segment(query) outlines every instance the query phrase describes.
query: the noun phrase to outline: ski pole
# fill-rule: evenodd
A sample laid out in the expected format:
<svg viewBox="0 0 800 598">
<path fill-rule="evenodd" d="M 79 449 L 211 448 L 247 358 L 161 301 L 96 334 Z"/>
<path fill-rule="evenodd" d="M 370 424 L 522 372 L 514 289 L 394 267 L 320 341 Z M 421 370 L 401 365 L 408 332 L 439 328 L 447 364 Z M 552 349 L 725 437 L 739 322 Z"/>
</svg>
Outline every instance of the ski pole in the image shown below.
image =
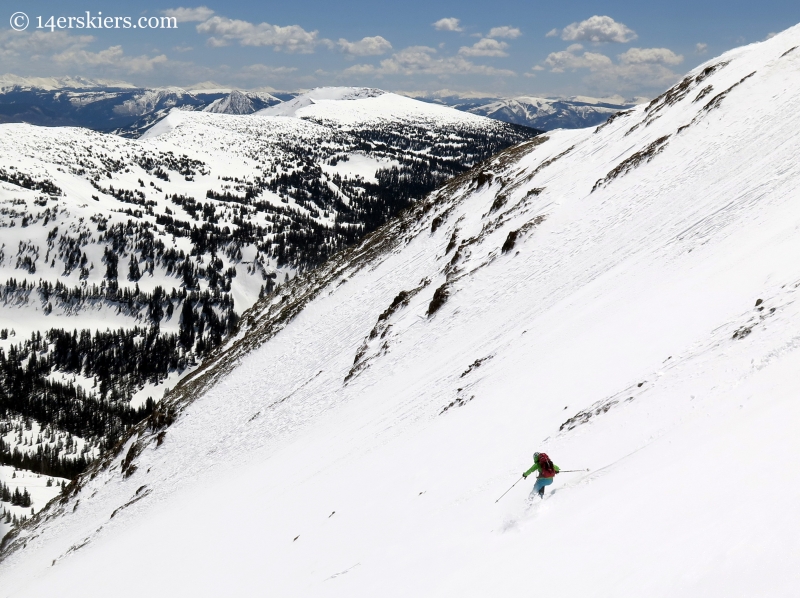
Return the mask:
<svg viewBox="0 0 800 598">
<path fill-rule="evenodd" d="M 557 473 L 576 472 L 587 472 L 589 471 L 588 467 L 587 469 L 571 470 L 561 470 Z"/>
<path fill-rule="evenodd" d="M 499 500 L 505 496 L 515 485 L 525 477 L 521 476 L 514 484 L 495 501 L 495 503 L 499 502 Z"/>
</svg>

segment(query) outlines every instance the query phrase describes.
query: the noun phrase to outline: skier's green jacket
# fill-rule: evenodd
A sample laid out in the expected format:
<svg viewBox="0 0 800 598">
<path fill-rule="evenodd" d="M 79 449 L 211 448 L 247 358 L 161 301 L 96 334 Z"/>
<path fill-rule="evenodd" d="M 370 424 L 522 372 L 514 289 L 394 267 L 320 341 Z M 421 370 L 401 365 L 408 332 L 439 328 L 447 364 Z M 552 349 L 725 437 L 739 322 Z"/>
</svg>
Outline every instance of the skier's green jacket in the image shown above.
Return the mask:
<svg viewBox="0 0 800 598">
<path fill-rule="evenodd" d="M 540 467 L 537 461 L 532 467 L 522 474 L 525 479 L 529 475 L 540 470 Z M 556 465 L 554 463 L 554 469 L 557 474 L 560 470 L 560 468 Z"/>
</svg>

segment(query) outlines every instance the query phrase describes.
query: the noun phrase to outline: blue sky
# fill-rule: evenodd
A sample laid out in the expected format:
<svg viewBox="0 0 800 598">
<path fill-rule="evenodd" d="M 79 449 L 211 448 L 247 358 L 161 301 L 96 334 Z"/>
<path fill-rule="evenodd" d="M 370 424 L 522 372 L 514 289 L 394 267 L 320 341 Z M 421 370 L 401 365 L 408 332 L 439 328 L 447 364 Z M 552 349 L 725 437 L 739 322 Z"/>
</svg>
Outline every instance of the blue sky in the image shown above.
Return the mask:
<svg viewBox="0 0 800 598">
<path fill-rule="evenodd" d="M 198 4 L 138 2 L 95 3 L 86 0 L 53 2 L 9 0 L 0 24 L 0 72 L 28 76 L 77 76 L 124 80 L 140 85 L 191 85 L 208 80 L 229 87 L 292 90 L 325 85 L 369 85 L 391 90 L 429 92 L 448 90 L 503 95 L 530 95 L 653 96 L 674 82 L 682 73 L 732 47 L 757 41 L 800 22 L 799 1 L 765 0 L 638 2 L 621 1 L 552 3 L 509 0 L 470 2 L 407 0 L 403 2 L 298 0 L 290 2 L 256 4 L 234 0 Z M 87 13 L 94 17 L 130 17 L 132 25 L 142 18 L 170 16 L 177 18 L 177 29 L 111 28 L 79 28 L 76 18 Z M 25 12 L 30 21 L 26 31 L 13 31 L 10 19 L 15 12 Z M 37 29 L 38 22 L 46 25 L 51 15 L 73 28 Z"/>
</svg>

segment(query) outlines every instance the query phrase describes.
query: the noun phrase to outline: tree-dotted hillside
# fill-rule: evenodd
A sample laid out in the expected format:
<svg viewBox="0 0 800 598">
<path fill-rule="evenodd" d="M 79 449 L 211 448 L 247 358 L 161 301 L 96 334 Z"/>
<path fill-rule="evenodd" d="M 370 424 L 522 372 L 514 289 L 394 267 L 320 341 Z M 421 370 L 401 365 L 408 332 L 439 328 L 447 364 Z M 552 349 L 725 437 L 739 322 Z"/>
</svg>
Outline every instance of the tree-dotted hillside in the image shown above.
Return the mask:
<svg viewBox="0 0 800 598">
<path fill-rule="evenodd" d="M 201 363 L 236 328 L 240 313 L 299 273 L 317 267 L 333 254 L 350 245 L 441 184 L 499 150 L 534 136 L 536 131 L 453 112 L 437 124 L 405 109 L 400 118 L 386 118 L 361 126 L 289 118 L 177 112 L 170 115 L 140 141 L 80 129 L 1 125 L 0 139 L 0 425 L 25 420 L 82 443 L 78 452 L 57 444 L 9 436 L 0 447 L 0 463 L 70 478 L 150 412 L 165 390 Z"/>
</svg>

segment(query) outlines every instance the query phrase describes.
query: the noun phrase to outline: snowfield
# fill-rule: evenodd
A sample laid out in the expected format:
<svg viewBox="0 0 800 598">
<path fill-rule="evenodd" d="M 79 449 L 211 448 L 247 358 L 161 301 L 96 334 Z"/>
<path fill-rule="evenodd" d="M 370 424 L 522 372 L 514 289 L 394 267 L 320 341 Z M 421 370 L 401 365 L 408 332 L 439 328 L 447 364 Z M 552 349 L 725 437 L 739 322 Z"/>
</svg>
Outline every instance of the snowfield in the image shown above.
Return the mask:
<svg viewBox="0 0 800 598">
<path fill-rule="evenodd" d="M 796 596 L 800 584 L 799 474 L 797 468 L 800 372 L 800 37 L 799 25 L 762 43 L 736 49 L 695 69 L 666 94 L 595 129 L 555 132 L 512 148 L 441 188 L 366 239 L 260 301 L 243 317 L 239 331 L 212 359 L 176 387 L 146 424 L 26 527 L 6 538 L 0 562 L 0 596 L 127 596 L 469 597 L 535 595 L 569 597 Z M 559 474 L 542 501 L 529 498 L 530 478 L 496 501 L 531 464 L 533 450 L 546 451 L 561 468 L 590 471 Z"/>
<path fill-rule="evenodd" d="M 370 88 L 340 87 L 342 88 L 319 88 L 298 96 L 291 100 L 266 108 L 254 114 L 262 116 L 286 116 L 310 120 L 349 130 L 385 122 L 404 122 L 416 125 L 424 123 L 434 128 L 449 125 L 485 127 L 485 117 L 458 111 L 448 107 L 419 101 L 411 98 Z"/>
</svg>

